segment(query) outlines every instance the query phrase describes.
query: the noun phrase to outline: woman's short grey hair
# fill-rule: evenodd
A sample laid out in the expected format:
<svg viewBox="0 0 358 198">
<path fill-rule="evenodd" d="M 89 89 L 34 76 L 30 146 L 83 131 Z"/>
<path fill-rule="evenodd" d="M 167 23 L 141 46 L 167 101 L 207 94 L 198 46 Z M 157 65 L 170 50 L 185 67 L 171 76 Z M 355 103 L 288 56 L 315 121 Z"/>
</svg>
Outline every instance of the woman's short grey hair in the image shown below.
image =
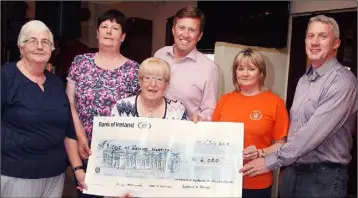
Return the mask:
<svg viewBox="0 0 358 198">
<path fill-rule="evenodd" d="M 335 19 L 330 17 L 328 17 L 324 15 L 318 15 L 311 18 L 310 19 L 308 23 L 307 30 L 308 30 L 309 25 L 314 22 L 320 22 L 326 24 L 328 24 L 332 26 L 332 30 L 336 39 L 339 39 L 340 35 L 339 26 Z"/>
<path fill-rule="evenodd" d="M 18 36 L 18 40 L 17 43 L 19 47 L 21 47 L 23 46 L 25 41 L 28 39 L 28 35 L 31 33 L 35 33 L 39 32 L 46 31 L 48 32 L 50 36 L 51 46 L 51 51 L 53 51 L 55 49 L 53 35 L 49 28 L 41 21 L 37 20 L 31 20 L 23 25 Z"/>
</svg>

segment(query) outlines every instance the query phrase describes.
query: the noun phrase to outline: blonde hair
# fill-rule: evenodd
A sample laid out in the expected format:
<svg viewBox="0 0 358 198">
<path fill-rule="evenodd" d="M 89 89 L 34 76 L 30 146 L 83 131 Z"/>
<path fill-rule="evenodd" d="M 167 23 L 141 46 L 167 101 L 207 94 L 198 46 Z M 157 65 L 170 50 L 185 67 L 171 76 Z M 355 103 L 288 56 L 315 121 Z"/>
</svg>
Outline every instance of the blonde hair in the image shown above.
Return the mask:
<svg viewBox="0 0 358 198">
<path fill-rule="evenodd" d="M 139 68 L 139 77 L 143 77 L 141 76 L 148 73 L 156 74 L 160 73 L 164 73 L 164 76 L 165 80 L 170 81 L 170 79 L 171 73 L 169 64 L 165 61 L 161 59 L 152 57 L 145 59 L 141 64 Z"/>
<path fill-rule="evenodd" d="M 55 49 L 53 35 L 49 28 L 41 21 L 37 20 L 31 20 L 23 25 L 18 36 L 18 38 L 17 43 L 19 47 L 23 47 L 24 43 L 28 38 L 28 35 L 31 33 L 36 33 L 44 31 L 46 31 L 49 33 L 50 37 L 51 47 L 51 51 L 53 51 Z"/>
<path fill-rule="evenodd" d="M 340 36 L 339 26 L 335 19 L 328 17 L 324 15 L 316 15 L 318 16 L 311 17 L 309 20 L 306 31 L 307 32 L 309 27 L 311 23 L 316 22 L 318 22 L 330 25 L 332 26 L 332 30 L 336 39 L 338 39 Z"/>
<path fill-rule="evenodd" d="M 267 89 L 264 85 L 264 83 L 266 75 L 266 65 L 264 60 L 262 56 L 259 51 L 254 49 L 248 48 L 246 48 L 239 52 L 234 59 L 232 67 L 232 78 L 233 84 L 236 89 L 236 90 L 240 91 L 240 88 L 237 82 L 237 74 L 236 72 L 239 65 L 245 61 L 248 61 L 259 68 L 260 74 L 259 84 L 260 86 L 260 90 L 267 90 Z"/>
</svg>

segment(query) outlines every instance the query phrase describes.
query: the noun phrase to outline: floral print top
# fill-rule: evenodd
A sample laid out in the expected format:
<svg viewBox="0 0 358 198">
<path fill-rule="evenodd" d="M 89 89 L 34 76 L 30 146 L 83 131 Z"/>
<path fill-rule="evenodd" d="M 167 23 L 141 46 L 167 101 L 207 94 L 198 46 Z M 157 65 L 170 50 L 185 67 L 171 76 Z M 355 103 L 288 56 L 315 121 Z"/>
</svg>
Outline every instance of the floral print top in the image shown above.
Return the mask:
<svg viewBox="0 0 358 198">
<path fill-rule="evenodd" d="M 88 138 L 90 141 L 92 138 L 93 120 L 94 116 L 110 116 L 111 110 L 118 100 L 124 98 L 136 95 L 139 90 L 138 75 L 139 64 L 133 60 L 129 60 L 119 67 L 115 69 L 107 70 L 101 68 L 96 65 L 94 61 L 95 53 L 86 53 L 75 57 L 69 70 L 67 80 L 76 84 L 75 94 L 76 108 L 80 119 L 82 123 Z"/>
</svg>

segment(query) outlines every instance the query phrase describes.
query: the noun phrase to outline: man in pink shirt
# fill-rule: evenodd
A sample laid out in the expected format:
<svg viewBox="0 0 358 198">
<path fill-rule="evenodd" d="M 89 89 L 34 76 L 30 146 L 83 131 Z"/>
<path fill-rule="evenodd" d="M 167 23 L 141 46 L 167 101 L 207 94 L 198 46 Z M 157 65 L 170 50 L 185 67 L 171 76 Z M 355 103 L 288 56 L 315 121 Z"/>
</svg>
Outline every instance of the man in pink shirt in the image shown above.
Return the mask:
<svg viewBox="0 0 358 198">
<path fill-rule="evenodd" d="M 188 111 L 189 120 L 190 119 L 194 121 L 210 121 L 218 98 L 218 72 L 216 64 L 210 59 L 196 49 L 196 44 L 202 38 L 205 21 L 205 17 L 203 13 L 200 9 L 193 7 L 184 7 L 176 13 L 173 25 L 172 31 L 174 38 L 174 45 L 161 48 L 155 53 L 154 57 L 160 58 L 168 62 L 171 68 L 171 81 L 166 93 L 165 94 L 166 97 L 179 100 L 183 103 Z"/>
</svg>

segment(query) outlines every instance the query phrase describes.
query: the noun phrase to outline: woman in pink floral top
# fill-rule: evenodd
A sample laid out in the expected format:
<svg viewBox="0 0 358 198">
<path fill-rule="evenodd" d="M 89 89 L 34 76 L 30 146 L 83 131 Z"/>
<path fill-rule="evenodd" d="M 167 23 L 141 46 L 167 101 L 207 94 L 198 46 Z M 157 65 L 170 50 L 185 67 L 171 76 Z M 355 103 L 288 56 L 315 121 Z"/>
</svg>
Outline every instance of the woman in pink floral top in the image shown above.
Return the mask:
<svg viewBox="0 0 358 198">
<path fill-rule="evenodd" d="M 99 50 L 97 53 L 89 53 L 76 56 L 73 61 L 68 73 L 67 92 L 71 105 L 72 114 L 79 146 L 79 152 L 83 160 L 86 160 L 91 152 L 89 148 L 89 142 L 91 141 L 93 125 L 93 116 L 110 116 L 111 110 L 118 100 L 124 98 L 136 95 L 139 89 L 138 80 L 138 72 L 139 64 L 123 56 L 120 52 L 120 47 L 125 37 L 126 29 L 125 22 L 125 18 L 123 14 L 116 10 L 109 10 L 99 17 L 98 21 L 97 38 L 98 38 Z"/>
</svg>

